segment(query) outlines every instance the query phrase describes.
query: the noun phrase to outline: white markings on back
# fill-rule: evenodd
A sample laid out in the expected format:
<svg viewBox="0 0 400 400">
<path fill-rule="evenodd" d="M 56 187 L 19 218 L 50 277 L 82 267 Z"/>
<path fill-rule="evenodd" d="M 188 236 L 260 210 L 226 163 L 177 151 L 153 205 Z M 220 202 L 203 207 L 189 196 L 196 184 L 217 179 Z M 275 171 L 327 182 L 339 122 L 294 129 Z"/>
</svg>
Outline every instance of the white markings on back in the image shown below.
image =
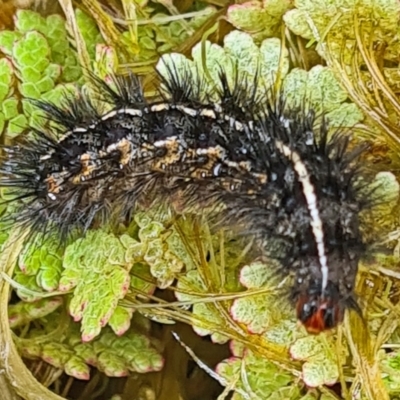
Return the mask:
<svg viewBox="0 0 400 400">
<path fill-rule="evenodd" d="M 244 129 L 244 125 L 241 123 L 237 121 L 235 121 L 235 129 L 239 131 L 243 131 Z"/>
<path fill-rule="evenodd" d="M 128 108 L 126 108 L 119 110 L 118 114 L 126 114 L 132 116 L 141 117 L 143 116 L 143 112 L 141 110 Z"/>
<path fill-rule="evenodd" d="M 216 119 L 216 115 L 214 110 L 210 109 L 204 109 L 200 112 L 200 116 L 202 116 L 207 117 L 212 119 Z"/>
<path fill-rule="evenodd" d="M 76 133 L 86 133 L 87 131 L 87 129 L 85 128 L 79 127 L 77 127 L 73 129 L 73 132 Z"/>
<path fill-rule="evenodd" d="M 192 108 L 186 107 L 181 105 L 177 105 L 176 108 L 178 110 L 182 112 L 187 115 L 191 116 L 192 117 L 196 117 L 198 115 L 198 111 Z"/>
<path fill-rule="evenodd" d="M 220 171 L 222 167 L 222 165 L 220 164 L 216 164 L 218 165 L 214 166 L 213 171 L 213 175 L 215 176 L 219 176 Z"/>
<path fill-rule="evenodd" d="M 101 119 L 103 121 L 105 121 L 109 119 L 115 117 L 113 116 L 117 115 L 117 110 L 112 110 L 114 111 L 111 111 L 102 116 Z"/>
<path fill-rule="evenodd" d="M 311 219 L 311 226 L 317 248 L 319 261 L 321 267 L 322 283 L 322 295 L 327 286 L 329 270 L 327 263 L 327 259 L 325 251 L 323 227 L 317 203 L 317 199 L 314 187 L 310 180 L 310 176 L 307 169 L 300 156 L 297 152 L 292 150 L 280 140 L 276 140 L 276 147 L 282 154 L 293 162 L 293 167 L 297 174 L 303 188 L 303 193 L 306 200 Z"/>
<path fill-rule="evenodd" d="M 167 110 L 169 110 L 170 107 L 168 103 L 160 103 L 162 104 L 158 104 L 151 106 L 150 111 L 153 112 L 159 112 Z"/>
</svg>

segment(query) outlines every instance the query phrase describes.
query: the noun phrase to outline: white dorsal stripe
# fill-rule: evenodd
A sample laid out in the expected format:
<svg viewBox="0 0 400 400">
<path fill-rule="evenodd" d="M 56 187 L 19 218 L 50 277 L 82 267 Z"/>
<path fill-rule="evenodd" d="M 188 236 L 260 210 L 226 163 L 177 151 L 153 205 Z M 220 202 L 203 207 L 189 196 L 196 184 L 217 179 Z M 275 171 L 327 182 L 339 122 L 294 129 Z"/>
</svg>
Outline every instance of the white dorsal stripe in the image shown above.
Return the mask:
<svg viewBox="0 0 400 400">
<path fill-rule="evenodd" d="M 303 187 L 303 193 L 306 199 L 307 205 L 311 218 L 311 224 L 312 230 L 317 247 L 319 262 L 321 267 L 322 283 L 322 295 L 328 284 L 328 273 L 329 273 L 325 251 L 323 227 L 317 203 L 317 199 L 314 188 L 310 180 L 310 176 L 307 169 L 300 156 L 297 152 L 292 150 L 280 140 L 276 140 L 276 147 L 284 156 L 292 160 L 294 169 L 296 172 Z"/>
</svg>

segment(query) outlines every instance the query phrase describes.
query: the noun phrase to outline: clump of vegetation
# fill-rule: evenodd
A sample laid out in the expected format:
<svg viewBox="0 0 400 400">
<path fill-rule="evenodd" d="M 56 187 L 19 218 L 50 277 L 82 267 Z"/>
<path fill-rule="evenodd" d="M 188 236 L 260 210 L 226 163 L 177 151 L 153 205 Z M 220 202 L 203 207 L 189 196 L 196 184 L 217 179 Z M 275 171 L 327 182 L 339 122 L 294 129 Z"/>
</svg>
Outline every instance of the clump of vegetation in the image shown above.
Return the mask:
<svg viewBox="0 0 400 400">
<path fill-rule="evenodd" d="M 238 5 L 227 2 L 163 2 L 127 1 L 106 6 L 101 2 L 86 0 L 78 7 L 60 1 L 61 9 L 41 12 L 11 9 L 13 18 L 0 33 L 0 130 L 4 144 L 36 125 L 40 116 L 28 100 L 32 98 L 59 102 L 68 91 L 75 91 L 79 84 L 91 90 L 87 72 L 93 70 L 101 78 L 130 69 L 143 76 L 147 96 L 154 96 L 156 69 L 163 70 L 170 62 L 204 76 L 204 95 L 215 96 L 214 81 L 222 65 L 227 72 L 237 67 L 249 80 L 259 73 L 261 90 L 273 86 L 282 91 L 289 104 L 295 106 L 306 99 L 315 110 L 326 114 L 332 128 L 353 126 L 357 140 L 369 140 L 372 144 L 365 161 L 376 174 L 376 183 L 384 182 L 377 196 L 388 200 L 363 217 L 369 229 L 365 234 L 380 237 L 380 246 L 360 270 L 357 289 L 364 301 L 365 321 L 351 313 L 336 331 L 312 337 L 296 324 L 292 307 L 281 298 L 285 283 L 277 281 L 267 260 L 254 260 L 245 241 L 236 241 L 226 231 L 211 234 L 206 221 L 195 216 L 179 217 L 167 210 L 137 213 L 127 226 L 93 228 L 85 237 L 60 245 L 54 236 L 25 243 L 20 232 L 3 232 L 0 238 L 3 248 L 1 257 L 0 306 L 0 347 L 5 351 L 0 363 L 13 390 L 25 399 L 96 398 L 131 399 L 132 389 L 141 398 L 168 390 L 154 376 L 163 374 L 179 396 L 190 399 L 201 379 L 206 379 L 204 398 L 215 390 L 213 379 L 222 384 L 221 397 L 233 390 L 233 399 L 395 399 L 400 391 L 399 365 L 398 264 L 399 233 L 398 220 L 399 110 L 398 25 L 400 6 L 397 0 L 248 1 Z M 213 368 L 191 381 L 186 374 L 211 357 L 200 350 L 212 345 L 202 338 L 209 338 L 219 359 L 210 359 Z M 180 326 L 183 322 L 193 327 L 194 336 Z M 81 380 L 88 380 L 83 393 L 78 394 Z M 178 368 L 179 360 L 171 362 L 170 358 L 181 358 L 185 373 Z M 170 335 L 175 332 L 186 350 Z M 119 377 L 120 385 L 107 379 Z"/>
</svg>

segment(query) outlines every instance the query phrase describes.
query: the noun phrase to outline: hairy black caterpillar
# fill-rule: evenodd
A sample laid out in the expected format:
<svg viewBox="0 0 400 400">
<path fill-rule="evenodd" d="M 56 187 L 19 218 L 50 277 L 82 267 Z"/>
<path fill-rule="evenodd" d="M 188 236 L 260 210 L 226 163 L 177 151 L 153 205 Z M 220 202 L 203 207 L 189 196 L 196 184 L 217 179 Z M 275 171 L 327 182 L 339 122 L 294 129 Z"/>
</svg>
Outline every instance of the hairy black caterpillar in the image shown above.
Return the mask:
<svg viewBox="0 0 400 400">
<path fill-rule="evenodd" d="M 222 71 L 218 85 L 219 103 L 201 99 L 198 89 L 202 85 L 188 73 L 179 78 L 175 70 L 171 67 L 162 81 L 170 94 L 160 102 L 149 102 L 145 99 L 138 79 L 133 75 L 115 77 L 110 85 L 95 78 L 102 101 L 109 106 L 109 111 L 103 112 L 82 92 L 78 98 L 67 99 L 62 107 L 43 102 L 36 102 L 48 118 L 60 126 L 59 139 L 45 129 L 34 131 L 35 139 L 24 139 L 14 146 L 4 148 L 4 156 L 0 166 L 0 186 L 9 188 L 20 205 L 11 217 L 14 222 L 29 226 L 33 232 L 45 232 L 55 227 L 64 236 L 75 228 L 85 231 L 96 222 L 123 218 L 137 208 L 165 201 L 170 202 L 179 194 L 184 208 L 195 205 L 200 209 L 211 204 L 220 213 L 219 218 L 224 225 L 237 227 L 242 231 L 256 234 L 262 250 L 280 261 L 284 273 L 294 273 L 296 282 L 292 296 L 297 305 L 297 315 L 311 333 L 334 327 L 343 317 L 345 308 L 358 309 L 353 289 L 359 261 L 365 250 L 359 227 L 359 212 L 369 205 L 360 198 L 367 179 L 356 163 L 364 147 L 350 148 L 350 140 L 346 132 L 338 132 L 329 139 L 327 124 L 323 118 L 316 125 L 315 114 L 304 109 L 296 110 L 286 109 L 283 99 L 257 98 L 253 83 L 236 78 L 233 89 Z"/>
</svg>

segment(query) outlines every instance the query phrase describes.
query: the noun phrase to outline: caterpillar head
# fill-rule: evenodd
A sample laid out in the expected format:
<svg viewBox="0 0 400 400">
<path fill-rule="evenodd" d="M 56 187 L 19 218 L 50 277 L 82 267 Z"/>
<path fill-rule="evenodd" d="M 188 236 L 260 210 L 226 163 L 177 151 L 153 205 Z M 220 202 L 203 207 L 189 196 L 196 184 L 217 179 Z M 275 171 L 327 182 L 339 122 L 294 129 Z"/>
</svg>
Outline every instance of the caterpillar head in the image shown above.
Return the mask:
<svg viewBox="0 0 400 400">
<path fill-rule="evenodd" d="M 337 285 L 329 280 L 326 288 L 322 291 L 322 282 L 318 280 L 311 283 L 307 290 L 297 295 L 296 304 L 297 318 L 304 326 L 309 333 L 318 334 L 325 330 L 329 330 L 334 328 L 343 321 L 344 313 L 347 308 L 360 312 L 359 307 L 353 295 L 343 298 Z"/>
<path fill-rule="evenodd" d="M 343 320 L 344 312 L 343 304 L 341 305 L 338 288 L 332 282 L 328 282 L 326 289 L 322 292 L 321 282 L 316 282 L 310 286 L 306 292 L 298 296 L 296 307 L 298 320 L 301 321 L 309 333 L 319 333 L 325 330 L 332 329 Z"/>
</svg>

